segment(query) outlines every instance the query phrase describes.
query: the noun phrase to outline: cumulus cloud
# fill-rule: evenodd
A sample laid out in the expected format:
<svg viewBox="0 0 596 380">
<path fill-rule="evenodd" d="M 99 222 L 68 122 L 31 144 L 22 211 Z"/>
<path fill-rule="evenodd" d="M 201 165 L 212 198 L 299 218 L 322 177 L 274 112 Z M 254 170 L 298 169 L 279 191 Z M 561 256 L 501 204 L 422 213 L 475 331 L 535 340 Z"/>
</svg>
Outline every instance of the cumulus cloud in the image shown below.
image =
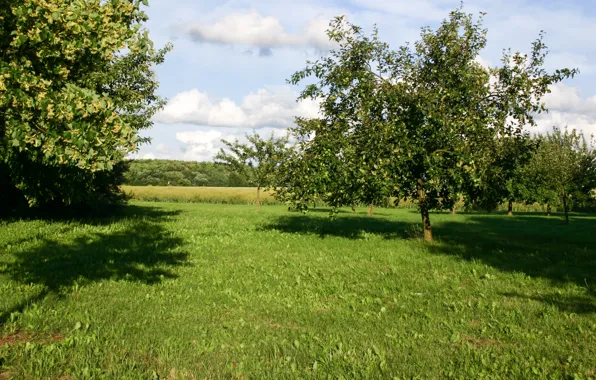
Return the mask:
<svg viewBox="0 0 596 380">
<path fill-rule="evenodd" d="M 246 142 L 246 130 L 238 129 L 229 129 L 224 131 L 212 129 L 198 129 L 200 130 L 186 131 L 176 133 L 176 138 L 182 145 L 181 154 L 178 158 L 183 160 L 202 161 L 211 161 L 221 148 L 226 147 L 220 140 L 234 141 L 237 139 L 242 142 Z M 286 135 L 287 131 L 281 128 L 263 128 L 257 131 L 263 138 L 268 138 L 273 134 L 274 137 L 278 138 Z"/>
<path fill-rule="evenodd" d="M 213 24 L 207 24 L 196 22 L 189 26 L 187 32 L 192 40 L 198 42 L 206 42 L 230 45 L 249 45 L 259 47 L 259 56 L 272 56 L 271 47 L 277 47 L 299 46 L 306 47 L 313 47 L 320 50 L 328 50 L 334 46 L 325 33 L 328 26 L 328 20 L 317 18 L 306 23 L 301 34 L 291 34 L 286 31 L 278 18 L 271 16 L 264 16 L 255 10 L 243 13 L 233 13 L 224 16 Z"/>
<path fill-rule="evenodd" d="M 297 94 L 286 86 L 261 88 L 245 96 L 241 104 L 237 104 L 228 98 L 216 99 L 205 93 L 195 89 L 177 94 L 162 111 L 157 114 L 155 118 L 157 122 L 172 124 L 172 123 L 191 124 L 202 126 L 240 128 L 258 128 L 267 127 L 286 128 L 292 125 L 296 116 L 305 117 L 317 117 L 319 110 L 318 102 L 311 100 L 296 102 Z"/>
<path fill-rule="evenodd" d="M 183 144 L 182 154 L 181 158 L 185 160 L 202 161 L 211 161 L 213 158 L 223 146 L 220 139 L 232 139 L 233 135 L 226 136 L 221 131 L 213 130 L 200 130 L 194 131 L 180 132 L 176 133 L 176 139 Z"/>
<path fill-rule="evenodd" d="M 544 102 L 550 112 L 539 115 L 537 119 L 539 132 L 551 131 L 554 126 L 562 128 L 566 126 L 570 128 L 580 130 L 587 135 L 596 134 L 596 96 L 585 98 L 581 97 L 580 89 L 564 84 L 558 84 L 551 87 L 551 93 L 546 96 Z"/>
</svg>

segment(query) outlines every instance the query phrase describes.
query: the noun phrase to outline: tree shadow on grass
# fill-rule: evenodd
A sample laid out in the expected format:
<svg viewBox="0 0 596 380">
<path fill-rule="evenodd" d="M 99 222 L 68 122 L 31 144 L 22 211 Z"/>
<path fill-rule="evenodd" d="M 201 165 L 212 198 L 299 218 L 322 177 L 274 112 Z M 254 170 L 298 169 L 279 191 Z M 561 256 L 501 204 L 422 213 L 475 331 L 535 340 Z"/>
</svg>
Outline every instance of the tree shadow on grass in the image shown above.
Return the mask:
<svg viewBox="0 0 596 380">
<path fill-rule="evenodd" d="M 311 234 L 318 235 L 321 239 L 332 236 L 352 239 L 364 239 L 363 233 L 380 235 L 387 239 L 400 238 L 409 238 L 408 230 L 415 224 L 407 222 L 395 221 L 350 213 L 346 214 L 342 214 L 335 218 L 331 218 L 323 216 L 312 216 L 307 214 L 287 215 L 276 218 L 274 222 L 265 225 L 260 229 L 265 230 L 272 230 L 287 233 Z"/>
<path fill-rule="evenodd" d="M 495 215 L 468 215 L 465 222 L 447 222 L 440 226 L 441 235 L 440 243 L 429 246 L 430 251 L 437 254 L 456 256 L 465 260 L 476 260 L 502 271 L 511 272 L 520 272 L 532 277 L 549 279 L 554 287 L 570 283 L 586 288 L 586 295 L 582 297 L 525 295 L 522 291 L 512 296 L 543 301 L 554 305 L 563 310 L 579 313 L 595 312 L 596 290 L 596 217 L 578 214 L 574 217 L 570 225 L 564 225 L 561 219 L 556 217 L 545 217 L 540 214 L 525 214 L 511 217 Z"/>
<path fill-rule="evenodd" d="M 562 297 L 556 302 L 552 302 L 556 297 L 547 296 L 534 298 L 572 312 L 595 312 L 596 288 L 596 217 L 579 214 L 574 217 L 570 225 L 564 225 L 559 218 L 533 214 L 518 215 L 511 217 L 495 214 L 489 215 L 471 214 L 462 219 L 438 222 L 433 228 L 436 242 L 427 245 L 428 251 L 434 254 L 454 256 L 467 261 L 478 261 L 505 272 L 520 272 L 532 277 L 549 279 L 555 287 L 570 283 L 591 289 L 584 297 Z M 374 218 L 356 215 L 340 215 L 335 220 L 319 216 L 295 215 L 279 217 L 275 222 L 262 227 L 267 230 L 274 230 L 289 233 L 315 234 L 322 238 L 333 236 L 355 239 L 363 239 L 363 233 L 380 235 L 387 239 L 408 239 L 417 238 L 417 231 L 420 227 L 418 223 L 392 220 L 380 217 Z M 514 296 L 533 298 L 520 293 Z"/>
<path fill-rule="evenodd" d="M 33 247 L 13 254 L 13 259 L 0 274 L 5 274 L 17 283 L 43 285 L 43 290 L 38 294 L 22 301 L 0 314 L 0 327 L 6 322 L 12 313 L 21 312 L 32 303 L 37 302 L 50 295 L 60 296 L 69 291 L 70 287 L 105 280 L 120 280 L 150 284 L 154 284 L 166 279 L 176 278 L 173 268 L 186 264 L 188 254 L 179 250 L 184 241 L 164 228 L 163 222 L 168 218 L 175 216 L 178 212 L 169 212 L 149 207 L 125 206 L 101 217 L 91 218 L 63 219 L 68 222 L 64 227 L 72 231 L 78 228 L 84 229 L 89 226 L 103 226 L 95 230 L 100 232 L 78 233 L 74 239 L 61 233 L 48 238 L 32 238 L 39 240 L 29 242 Z"/>
</svg>

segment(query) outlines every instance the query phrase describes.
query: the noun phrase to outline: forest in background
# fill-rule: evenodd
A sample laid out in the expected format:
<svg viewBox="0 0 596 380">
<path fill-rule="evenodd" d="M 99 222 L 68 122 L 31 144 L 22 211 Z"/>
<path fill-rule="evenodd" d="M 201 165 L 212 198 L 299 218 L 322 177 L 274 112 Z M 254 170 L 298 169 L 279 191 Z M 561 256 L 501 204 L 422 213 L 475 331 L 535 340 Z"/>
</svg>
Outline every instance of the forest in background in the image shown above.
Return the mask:
<svg viewBox="0 0 596 380">
<path fill-rule="evenodd" d="M 243 187 L 250 186 L 249 179 L 246 174 L 239 173 L 235 171 L 229 166 L 224 164 L 211 162 L 201 162 L 153 159 L 155 160 L 131 160 L 126 163 L 127 167 L 124 176 L 124 184 L 134 186 L 184 186 L 207 187 Z"/>
</svg>

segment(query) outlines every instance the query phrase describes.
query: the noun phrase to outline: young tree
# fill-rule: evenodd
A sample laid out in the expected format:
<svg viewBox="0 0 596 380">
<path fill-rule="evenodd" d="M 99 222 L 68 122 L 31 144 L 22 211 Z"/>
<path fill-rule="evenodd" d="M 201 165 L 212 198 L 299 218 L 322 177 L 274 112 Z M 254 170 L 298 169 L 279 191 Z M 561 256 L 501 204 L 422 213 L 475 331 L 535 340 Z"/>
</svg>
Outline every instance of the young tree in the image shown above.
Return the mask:
<svg viewBox="0 0 596 380">
<path fill-rule="evenodd" d="M 532 181 L 536 192 L 549 204 L 559 201 L 563 208 L 565 215 L 565 223 L 569 223 L 569 210 L 572 202 L 581 202 L 591 198 L 591 192 L 596 186 L 596 153 L 583 134 L 574 129 L 570 131 L 566 129 L 563 131 L 554 127 L 552 132 L 538 138 L 539 147 L 536 153 L 525 168 L 527 179 Z"/>
<path fill-rule="evenodd" d="M 297 136 L 311 136 L 298 141 L 311 167 L 325 167 L 324 173 L 332 173 L 325 187 L 332 206 L 347 205 L 363 196 L 363 187 L 334 187 L 331 181 L 338 175 L 371 183 L 377 180 L 373 193 L 380 197 L 392 196 L 413 199 L 417 202 L 423 222 L 425 240 L 433 240 L 429 213 L 430 209 L 451 209 L 459 193 L 480 182 L 477 161 L 488 160 L 490 153 L 488 141 L 520 133 L 524 126 L 534 124 L 533 114 L 545 110 L 540 101 L 551 84 L 573 75 L 576 71 L 564 69 L 548 75 L 542 68 L 546 49 L 541 38 L 534 43 L 531 55 L 505 53 L 502 67 L 486 69 L 475 61 L 486 43 L 486 30 L 481 28 L 481 20 L 474 22 L 473 17 L 457 9 L 434 31 L 427 27 L 422 30 L 420 41 L 393 51 L 379 39 L 377 29 L 369 39 L 361 29 L 338 18 L 332 21 L 328 36 L 340 46 L 328 56 L 315 62 L 307 62 L 307 67 L 291 76 L 290 83 L 296 84 L 313 75 L 318 81 L 304 88 L 300 98 L 321 99 L 321 118 L 316 120 L 298 120 Z"/>
<path fill-rule="evenodd" d="M 129 153 L 136 150 L 139 144 L 147 141 L 138 136 L 138 131 L 152 126 L 151 117 L 164 103 L 156 94 L 157 82 L 151 66 L 162 63 L 169 46 L 156 51 L 142 25 L 148 18 L 140 8 L 141 0 L 112 1 L 92 0 L 5 0 L 0 8 L 0 102 L 0 172 L 4 173 L 2 193 L 9 188 L 17 196 L 24 196 L 30 205 L 47 203 L 64 204 L 93 201 L 100 195 L 108 196 L 118 188 L 106 178 L 114 180 L 121 177 L 107 174 Z"/>
<path fill-rule="evenodd" d="M 261 189 L 272 186 L 279 166 L 289 155 L 289 150 L 288 145 L 289 141 L 288 137 L 274 138 L 273 132 L 268 140 L 262 139 L 257 132 L 255 132 L 251 135 L 245 135 L 249 143 L 241 143 L 236 139 L 234 142 L 222 141 L 227 147 L 227 151 L 222 148 L 219 153 L 215 156 L 216 160 L 230 165 L 233 169 L 239 173 L 244 174 L 249 178 L 250 183 L 257 187 L 256 202 L 257 211 L 260 211 L 260 195 Z"/>
<path fill-rule="evenodd" d="M 504 201 L 508 202 L 508 215 L 513 216 L 513 202 L 529 200 L 527 192 L 524 192 L 524 176 L 521 172 L 522 168 L 528 163 L 536 149 L 536 145 L 528 133 L 522 133 L 518 135 L 498 137 L 488 142 L 487 151 L 491 153 L 486 155 L 486 159 L 478 163 L 480 182 L 473 184 L 465 196 L 468 203 L 486 210 L 493 210 Z"/>
</svg>

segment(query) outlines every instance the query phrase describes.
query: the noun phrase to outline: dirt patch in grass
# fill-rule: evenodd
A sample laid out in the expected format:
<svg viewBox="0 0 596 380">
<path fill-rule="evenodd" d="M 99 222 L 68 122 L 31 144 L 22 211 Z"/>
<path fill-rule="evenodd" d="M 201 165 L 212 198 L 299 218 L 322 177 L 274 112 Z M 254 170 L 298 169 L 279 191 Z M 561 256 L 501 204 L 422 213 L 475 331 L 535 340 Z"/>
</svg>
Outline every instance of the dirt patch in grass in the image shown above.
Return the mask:
<svg viewBox="0 0 596 380">
<path fill-rule="evenodd" d="M 15 333 L 3 336 L 0 336 L 0 347 L 28 343 L 28 342 L 46 344 L 60 342 L 66 338 L 60 334 L 56 333 L 50 334 L 32 334 L 20 331 L 15 332 Z"/>
<path fill-rule="evenodd" d="M 496 340 L 486 339 L 480 339 L 472 337 L 468 337 L 464 336 L 462 340 L 471 344 L 475 347 L 491 347 L 498 346 L 502 343 Z"/>
</svg>

